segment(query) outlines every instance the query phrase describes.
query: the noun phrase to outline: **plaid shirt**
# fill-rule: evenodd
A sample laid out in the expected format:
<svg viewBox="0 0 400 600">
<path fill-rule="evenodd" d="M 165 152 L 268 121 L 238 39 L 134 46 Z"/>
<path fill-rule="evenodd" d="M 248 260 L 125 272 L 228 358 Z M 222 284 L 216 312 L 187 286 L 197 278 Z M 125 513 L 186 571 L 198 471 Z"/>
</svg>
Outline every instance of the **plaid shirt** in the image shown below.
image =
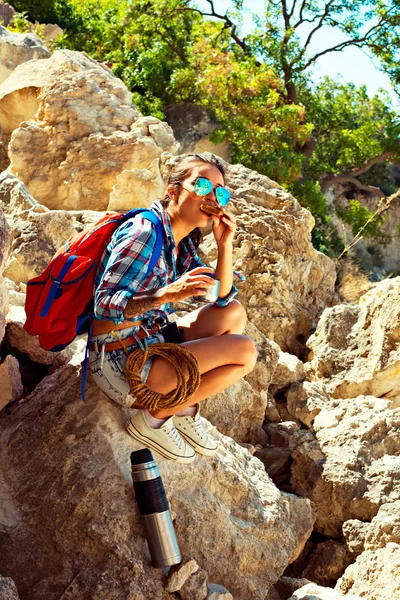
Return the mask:
<svg viewBox="0 0 400 600">
<path fill-rule="evenodd" d="M 168 215 L 159 202 L 154 202 L 151 208 L 162 221 L 164 232 L 163 246 L 161 255 L 153 271 L 147 275 L 148 264 L 156 242 L 156 229 L 154 225 L 139 214 L 128 220 L 115 231 L 103 255 L 95 278 L 94 303 L 95 318 L 103 320 L 112 320 L 116 325 L 125 321 L 124 310 L 130 298 L 145 291 L 161 288 L 175 281 L 186 272 L 200 266 L 206 266 L 201 261 L 191 240 L 186 242 L 179 257 L 172 233 L 171 223 Z M 141 319 L 146 327 L 150 327 L 155 317 L 162 317 L 167 321 L 167 315 L 173 312 L 168 303 L 141 315 L 136 315 L 133 320 Z M 238 291 L 233 285 L 228 297 L 216 300 L 215 305 L 226 306 Z"/>
</svg>

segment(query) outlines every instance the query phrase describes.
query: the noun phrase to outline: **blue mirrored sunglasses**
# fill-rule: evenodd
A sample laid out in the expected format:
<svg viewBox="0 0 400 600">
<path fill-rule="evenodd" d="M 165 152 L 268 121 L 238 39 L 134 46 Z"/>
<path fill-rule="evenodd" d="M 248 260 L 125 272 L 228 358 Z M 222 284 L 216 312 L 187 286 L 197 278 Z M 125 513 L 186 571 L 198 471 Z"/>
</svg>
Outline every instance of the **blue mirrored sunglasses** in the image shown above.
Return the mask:
<svg viewBox="0 0 400 600">
<path fill-rule="evenodd" d="M 200 177 L 195 180 L 194 186 L 194 190 L 197 195 L 201 196 L 205 196 L 211 192 L 214 189 L 217 202 L 222 206 L 226 206 L 230 199 L 230 192 L 226 188 L 219 186 L 214 187 L 210 180 L 206 178 Z"/>
</svg>

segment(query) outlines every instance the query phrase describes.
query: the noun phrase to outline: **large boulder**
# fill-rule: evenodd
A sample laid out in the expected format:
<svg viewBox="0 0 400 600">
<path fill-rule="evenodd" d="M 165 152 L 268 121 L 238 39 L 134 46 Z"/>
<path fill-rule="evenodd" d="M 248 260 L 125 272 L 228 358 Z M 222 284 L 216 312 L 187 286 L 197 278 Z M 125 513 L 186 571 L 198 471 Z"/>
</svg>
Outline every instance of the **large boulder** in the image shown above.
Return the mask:
<svg viewBox="0 0 400 600">
<path fill-rule="evenodd" d="M 0 415 L 0 470 L 7 471 L 7 485 L 12 498 L 13 513 L 0 533 L 0 572 L 15 579 L 21 598 L 55 600 L 66 593 L 66 597 L 127 598 L 129 593 L 139 600 L 170 598 L 163 586 L 164 574 L 150 567 L 142 528 L 132 490 L 128 455 L 139 446 L 126 432 L 119 407 L 106 400 L 94 384 L 88 383 L 85 404 L 79 400 L 80 386 L 77 368 L 67 365 L 43 380 L 33 393 L 10 415 Z M 195 559 L 201 568 L 208 572 L 210 579 L 226 587 L 237 600 L 262 600 L 290 562 L 297 558 L 312 530 L 314 517 L 309 500 L 282 493 L 274 486 L 260 462 L 232 440 L 221 435 L 212 427 L 211 432 L 221 447 L 214 458 L 199 457 L 189 466 L 179 465 L 155 455 L 173 511 L 176 515 L 175 526 L 182 553 Z M 100 597 L 100 586 L 109 591 Z M 16 522 L 24 522 L 24 527 L 16 527 Z"/>
<path fill-rule="evenodd" d="M 0 88 L 0 123 L 6 133 L 13 131 L 9 146 L 10 170 L 22 180 L 36 200 L 50 208 L 67 209 L 88 209 L 105 210 L 109 203 L 110 193 L 121 173 L 135 169 L 147 169 L 164 151 L 175 152 L 177 147 L 171 128 L 154 117 L 142 117 L 131 101 L 131 95 L 122 81 L 115 77 L 109 69 L 82 53 L 59 49 L 48 59 L 19 66 Z M 125 200 L 128 205 L 119 208 L 132 208 L 128 189 Z"/>
<path fill-rule="evenodd" d="M 342 400 L 332 400 L 329 406 L 325 406 L 314 419 L 313 426 L 314 432 L 301 430 L 292 423 L 292 433 L 278 435 L 284 424 L 270 424 L 266 430 L 270 435 L 274 432 L 277 445 L 288 445 L 294 460 L 291 469 L 291 482 L 295 492 L 313 500 L 316 512 L 316 530 L 326 536 L 340 539 L 344 522 L 353 519 L 368 521 L 374 517 L 382 504 L 400 499 L 400 409 L 391 410 L 389 401 L 372 397 L 360 397 L 354 399 Z"/>
<path fill-rule="evenodd" d="M 18 33 L 10 31 L 4 27 L 0 25 L 0 83 L 10 76 L 17 66 L 33 59 L 45 59 L 50 57 L 50 53 L 38 36 L 33 33 Z"/>
<path fill-rule="evenodd" d="M 355 521 L 345 523 L 344 528 L 347 543 L 350 550 L 356 548 L 358 556 L 356 562 L 348 567 L 343 576 L 338 582 L 336 588 L 344 593 L 357 593 L 370 600 L 391 600 L 398 597 L 400 589 L 400 500 L 382 505 L 377 514 L 370 523 L 364 523 L 358 522 L 358 528 Z M 359 531 L 358 537 L 363 539 L 355 546 L 356 531 Z"/>
<path fill-rule="evenodd" d="M 310 212 L 300 206 L 296 199 L 267 177 L 240 165 L 229 165 L 225 163 L 227 186 L 233 195 L 230 206 L 236 217 L 238 228 L 234 243 L 234 267 L 246 276 L 246 282 L 239 285 L 240 291 L 238 298 L 246 308 L 249 319 L 267 338 L 278 343 L 283 351 L 299 355 L 304 349 L 304 342 L 309 336 L 312 327 L 317 321 L 324 308 L 336 302 L 334 291 L 336 272 L 334 263 L 330 258 L 314 249 L 311 242 L 311 231 L 314 225 L 314 220 Z M 214 266 L 217 256 L 217 249 L 211 233 L 206 237 L 202 248 L 205 258 Z M 170 165 L 177 159 L 173 158 L 166 162 Z"/>
<path fill-rule="evenodd" d="M 308 377 L 313 380 L 323 382 L 331 395 L 336 398 L 351 398 L 362 394 L 391 399 L 393 408 L 400 405 L 400 277 L 381 282 L 360 298 L 359 305 L 339 305 L 325 310 L 319 322 L 315 334 L 308 340 L 307 344 L 311 351 L 306 368 Z"/>
</svg>

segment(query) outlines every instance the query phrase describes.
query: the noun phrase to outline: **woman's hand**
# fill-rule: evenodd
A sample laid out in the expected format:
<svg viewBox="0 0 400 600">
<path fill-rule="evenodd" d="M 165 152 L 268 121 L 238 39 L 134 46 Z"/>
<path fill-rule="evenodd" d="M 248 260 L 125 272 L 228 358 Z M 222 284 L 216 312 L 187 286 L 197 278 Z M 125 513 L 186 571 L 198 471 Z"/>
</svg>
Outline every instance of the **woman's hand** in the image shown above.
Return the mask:
<svg viewBox="0 0 400 600">
<path fill-rule="evenodd" d="M 198 267 L 186 273 L 174 282 L 162 288 L 160 297 L 162 299 L 162 303 L 167 302 L 178 302 L 193 296 L 200 296 L 205 295 L 209 287 L 215 285 L 215 280 L 210 276 L 214 275 L 214 270 L 207 267 Z"/>
<path fill-rule="evenodd" d="M 232 213 L 225 208 L 221 210 L 225 213 L 220 217 L 212 215 L 213 224 L 213 228 L 212 228 L 215 239 L 218 246 L 224 246 L 232 243 L 237 227 L 235 219 Z"/>
</svg>

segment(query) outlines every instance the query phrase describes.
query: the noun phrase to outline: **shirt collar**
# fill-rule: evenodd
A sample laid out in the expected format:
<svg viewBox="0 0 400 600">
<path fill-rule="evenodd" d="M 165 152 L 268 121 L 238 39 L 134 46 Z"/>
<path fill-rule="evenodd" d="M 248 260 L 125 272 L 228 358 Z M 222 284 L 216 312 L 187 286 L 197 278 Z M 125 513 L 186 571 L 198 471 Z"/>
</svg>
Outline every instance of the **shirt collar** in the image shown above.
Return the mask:
<svg viewBox="0 0 400 600">
<path fill-rule="evenodd" d="M 170 243 L 175 244 L 172 230 L 172 226 L 171 221 L 167 212 L 162 206 L 159 201 L 155 201 L 150 208 L 157 214 L 157 216 L 161 218 L 166 236 Z"/>
</svg>

